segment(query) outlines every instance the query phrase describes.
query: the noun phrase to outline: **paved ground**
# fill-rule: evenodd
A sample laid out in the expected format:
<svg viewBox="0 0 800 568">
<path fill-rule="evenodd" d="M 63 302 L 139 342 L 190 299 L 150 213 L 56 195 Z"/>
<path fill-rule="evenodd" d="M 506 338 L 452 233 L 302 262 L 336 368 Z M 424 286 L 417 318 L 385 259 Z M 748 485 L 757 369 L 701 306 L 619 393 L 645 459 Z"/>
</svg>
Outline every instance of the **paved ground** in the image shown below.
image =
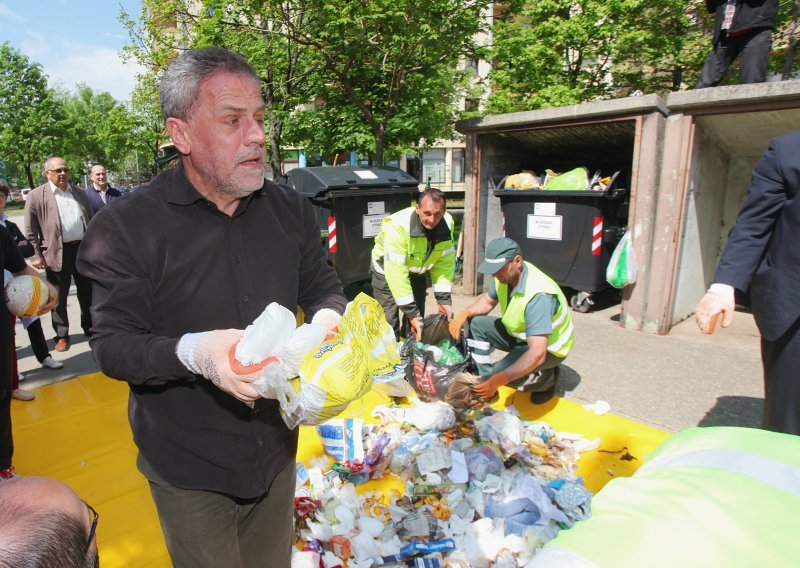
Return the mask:
<svg viewBox="0 0 800 568">
<path fill-rule="evenodd" d="M 668 431 L 676 431 L 696 425 L 735 425 L 756 427 L 760 424 L 763 400 L 758 333 L 751 315 L 737 312 L 732 326 L 709 337 L 701 334 L 692 319 L 677 324 L 666 337 L 620 328 L 618 322 L 621 307 L 611 297 L 588 314 L 573 313 L 577 341 L 565 364 L 566 368 L 558 387 L 560 395 L 582 403 L 592 403 L 602 399 L 610 404 L 612 412 Z M 23 388 L 31 389 L 98 370 L 90 352 L 88 341 L 80 331 L 77 302 L 73 285 L 69 300 L 73 335 L 71 349 L 64 353 L 51 352 L 54 358 L 64 363 L 64 369 L 56 371 L 41 368 L 32 353 L 27 334 L 18 322 L 16 336 L 20 370 L 24 375 Z M 456 292 L 453 305 L 460 310 L 474 299 Z M 50 316 L 46 315 L 42 324 L 49 340 L 53 335 Z"/>
<path fill-rule="evenodd" d="M 612 412 L 669 431 L 675 431 L 697 425 L 726 425 L 759 426 L 763 395 L 757 330 L 749 314 L 737 313 L 732 326 L 709 337 L 701 334 L 691 319 L 674 326 L 669 336 L 659 336 L 619 328 L 619 304 L 611 304 L 586 314 L 573 313 L 577 341 L 565 364 L 566 368 L 559 385 L 559 394 L 583 404 L 603 400 L 610 404 Z M 54 358 L 64 363 L 64 369 L 57 371 L 42 369 L 31 352 L 27 335 L 21 325 L 17 324 L 17 343 L 20 369 L 24 374 L 23 388 L 34 389 L 43 385 L 96 371 L 97 367 L 91 355 L 87 339 L 80 332 L 74 286 L 70 298 L 70 318 L 77 333 L 73 336 L 71 349 L 64 353 L 51 352 Z M 456 309 L 468 305 L 473 298 L 456 294 L 454 301 Z M 48 314 L 43 321 L 46 337 L 53 336 Z"/>
</svg>

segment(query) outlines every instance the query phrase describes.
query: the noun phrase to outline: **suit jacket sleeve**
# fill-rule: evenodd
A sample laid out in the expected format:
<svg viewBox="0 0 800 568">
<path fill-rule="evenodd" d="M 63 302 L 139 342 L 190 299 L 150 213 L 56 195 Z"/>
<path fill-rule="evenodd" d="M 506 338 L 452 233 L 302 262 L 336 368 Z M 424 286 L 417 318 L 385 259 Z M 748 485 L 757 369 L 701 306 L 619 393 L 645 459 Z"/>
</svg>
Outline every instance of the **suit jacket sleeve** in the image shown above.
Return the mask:
<svg viewBox="0 0 800 568">
<path fill-rule="evenodd" d="M 751 185 L 721 257 L 714 279 L 715 283 L 729 284 L 741 291 L 747 291 L 758 267 L 764 257 L 777 221 L 788 198 L 787 189 L 781 166 L 781 154 L 787 150 L 782 147 L 781 139 L 774 139 L 757 165 L 752 175 Z"/>
</svg>

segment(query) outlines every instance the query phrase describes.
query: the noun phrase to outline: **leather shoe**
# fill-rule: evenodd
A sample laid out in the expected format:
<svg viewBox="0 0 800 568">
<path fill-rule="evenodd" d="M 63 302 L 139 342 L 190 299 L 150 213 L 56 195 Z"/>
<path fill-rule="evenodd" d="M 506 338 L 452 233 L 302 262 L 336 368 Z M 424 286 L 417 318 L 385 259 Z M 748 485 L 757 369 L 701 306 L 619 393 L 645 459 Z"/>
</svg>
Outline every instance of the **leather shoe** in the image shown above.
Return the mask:
<svg viewBox="0 0 800 568">
<path fill-rule="evenodd" d="M 70 344 L 68 339 L 64 338 L 61 338 L 56 341 L 54 350 L 60 352 L 65 352 L 70 348 Z"/>
</svg>

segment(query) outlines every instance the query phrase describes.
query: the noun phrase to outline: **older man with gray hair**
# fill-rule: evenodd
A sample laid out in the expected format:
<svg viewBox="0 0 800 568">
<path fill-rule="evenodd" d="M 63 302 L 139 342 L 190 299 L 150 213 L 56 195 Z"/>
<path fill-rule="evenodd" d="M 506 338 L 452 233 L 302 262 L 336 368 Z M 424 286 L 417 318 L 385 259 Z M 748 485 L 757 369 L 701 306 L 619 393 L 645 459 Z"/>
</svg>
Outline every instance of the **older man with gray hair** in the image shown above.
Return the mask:
<svg viewBox="0 0 800 568">
<path fill-rule="evenodd" d="M 92 206 L 84 192 L 69 183 L 69 169 L 64 158 L 56 156 L 47 159 L 44 168 L 48 182 L 31 190 L 26 200 L 24 216 L 27 240 L 34 246 L 34 254 L 30 261 L 33 268 L 45 270 L 47 280 L 57 288 L 59 296 L 52 314 L 52 323 L 55 334 L 55 350 L 60 352 L 67 351 L 70 346 L 70 329 L 67 302 L 70 286 L 74 278 L 81 314 L 81 326 L 87 337 L 91 335 L 91 323 L 90 309 L 92 298 L 91 281 L 83 275 L 76 265 L 77 254 L 87 226 L 93 214 Z"/>
<path fill-rule="evenodd" d="M 185 51 L 166 70 L 158 92 L 167 129 L 180 156 L 178 165 L 154 178 L 150 184 L 105 209 L 91 223 L 77 264 L 95 283 L 93 354 L 106 375 L 130 383 L 130 422 L 139 452 L 137 465 L 148 480 L 174 566 L 289 566 L 291 561 L 297 431 L 288 429 L 280 416 L 277 401 L 262 399 L 250 384 L 261 376 L 257 371 L 234 371 L 229 355 L 248 325 L 273 301 L 295 312 L 299 305 L 307 318 L 334 326 L 346 303 L 334 270 L 326 263 L 312 206 L 306 198 L 286 186 L 277 185 L 264 179 L 265 158 L 264 107 L 258 76 L 243 57 L 216 46 Z"/>
</svg>

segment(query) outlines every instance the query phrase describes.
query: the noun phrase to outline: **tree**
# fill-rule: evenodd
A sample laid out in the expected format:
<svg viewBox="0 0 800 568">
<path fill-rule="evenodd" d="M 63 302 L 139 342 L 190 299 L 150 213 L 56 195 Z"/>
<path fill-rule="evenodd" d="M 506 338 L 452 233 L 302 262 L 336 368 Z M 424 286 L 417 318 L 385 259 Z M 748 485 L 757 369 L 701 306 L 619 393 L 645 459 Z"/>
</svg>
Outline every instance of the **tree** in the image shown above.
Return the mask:
<svg viewBox="0 0 800 568">
<path fill-rule="evenodd" d="M 158 77 L 153 71 L 137 75 L 137 83 L 132 94 L 129 108 L 134 122 L 134 128 L 128 143 L 128 161 L 125 165 L 127 171 L 135 168 L 138 174 L 141 169 L 145 169 L 148 175 L 154 173 L 156 165 L 159 161 L 162 142 L 168 140 L 158 99 Z M 139 159 L 140 154 L 146 167 L 140 166 Z M 131 162 L 131 157 L 135 157 L 135 162 Z"/>
<path fill-rule="evenodd" d="M 24 168 L 30 188 L 36 186 L 31 167 L 51 152 L 55 145 L 57 129 L 55 127 L 61 115 L 59 107 L 47 85 L 47 80 L 39 64 L 33 63 L 25 56 L 13 48 L 6 42 L 0 46 L 0 153 L 14 160 Z"/>
<path fill-rule="evenodd" d="M 118 102 L 107 92 L 96 93 L 87 85 L 79 83 L 75 93 L 61 93 L 59 97 L 64 113 L 64 121 L 61 123 L 57 145 L 57 152 L 64 157 L 74 171 L 73 177 L 77 179 L 81 174 L 85 173 L 88 165 L 95 162 L 104 164 L 109 170 L 119 170 L 126 159 L 130 138 L 135 126 L 133 117 L 122 103 Z"/>
<path fill-rule="evenodd" d="M 243 53 L 262 76 L 268 115 L 273 171 L 277 173 L 279 149 L 284 135 L 290 144 L 327 151 L 335 149 L 356 150 L 373 158 L 374 163 L 382 163 L 385 147 L 393 151 L 418 145 L 420 141 L 452 136 L 457 100 L 464 86 L 466 74 L 460 67 L 460 60 L 475 53 L 474 38 L 482 26 L 481 11 L 490 3 L 485 0 L 383 0 L 337 1 L 311 4 L 296 0 L 232 0 L 223 4 L 207 0 L 188 9 L 178 0 L 163 2 L 145 0 L 145 24 L 137 29 L 131 49 L 160 66 L 169 61 L 169 49 L 162 46 L 185 47 L 215 43 Z"/>
<path fill-rule="evenodd" d="M 301 117 L 315 128 L 300 123 L 295 132 L 308 146 L 329 149 L 348 148 L 370 156 L 373 163 L 382 164 L 385 148 L 399 149 L 417 146 L 421 140 L 433 140 L 452 136 L 459 97 L 464 91 L 469 74 L 463 70 L 462 62 L 473 57 L 476 50 L 475 38 L 483 28 L 482 12 L 491 3 L 481 0 L 365 0 L 354 2 L 339 0 L 317 5 L 315 11 L 307 13 L 302 26 L 295 24 L 293 3 L 264 2 L 273 5 L 280 18 L 276 31 L 313 50 L 326 79 L 317 99 L 319 103 L 301 113 Z"/>
<path fill-rule="evenodd" d="M 488 102 L 489 112 L 507 112 L 561 105 L 628 95 L 634 92 L 665 92 L 685 87 L 686 68 L 699 70 L 706 47 L 701 40 L 701 31 L 696 25 L 699 5 L 704 5 L 703 0 L 694 0 L 687 6 L 685 0 L 546 0 L 534 2 L 517 0 L 508 4 L 506 15 L 494 25 L 494 44 L 490 55 L 493 66 L 490 76 L 492 91 Z"/>
</svg>

